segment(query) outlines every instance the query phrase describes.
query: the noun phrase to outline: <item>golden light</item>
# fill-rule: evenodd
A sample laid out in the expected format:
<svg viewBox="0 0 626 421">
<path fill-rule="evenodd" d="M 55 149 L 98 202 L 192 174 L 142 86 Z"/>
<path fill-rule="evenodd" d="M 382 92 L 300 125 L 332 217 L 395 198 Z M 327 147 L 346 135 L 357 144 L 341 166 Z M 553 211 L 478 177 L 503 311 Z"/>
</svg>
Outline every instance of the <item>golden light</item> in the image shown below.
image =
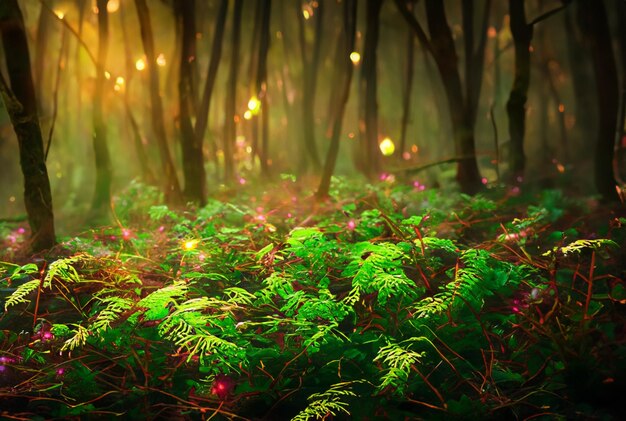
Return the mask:
<svg viewBox="0 0 626 421">
<path fill-rule="evenodd" d="M 124 82 L 124 78 L 120 76 L 119 75 L 116 79 L 116 84 L 119 85 L 123 85 L 125 81 Z"/>
<path fill-rule="evenodd" d="M 114 13 L 119 10 L 120 4 L 119 0 L 109 0 L 108 4 L 107 5 L 107 11 L 110 13 Z"/>
<path fill-rule="evenodd" d="M 257 115 L 260 110 L 261 106 L 261 102 L 259 100 L 256 96 L 252 96 L 248 102 L 248 109 L 252 114 L 253 115 Z"/>
<path fill-rule="evenodd" d="M 191 239 L 183 242 L 182 247 L 183 249 L 187 251 L 194 250 L 200 242 L 200 240 L 196 239 Z"/>
<path fill-rule="evenodd" d="M 563 164 L 559 163 L 556 164 L 557 170 L 559 173 L 563 173 L 565 172 L 565 168 Z"/>
<path fill-rule="evenodd" d="M 157 65 L 163 67 L 167 64 L 166 60 L 163 53 L 161 53 L 157 56 L 156 61 Z"/>
<path fill-rule="evenodd" d="M 244 119 L 249 120 L 252 118 L 252 112 L 250 110 L 246 110 L 243 115 Z"/>
<path fill-rule="evenodd" d="M 63 18 L 64 20 L 65 12 L 59 10 L 55 10 L 54 12 L 57 17 L 62 20 Z"/>
<path fill-rule="evenodd" d="M 357 52 L 352 52 L 349 57 L 353 64 L 355 64 L 355 65 L 359 63 L 361 59 L 361 55 Z"/>
<path fill-rule="evenodd" d="M 303 4 L 303 9 L 302 11 L 304 19 L 307 20 L 311 18 L 313 16 L 314 12 L 312 8 L 309 4 L 305 4 L 304 6 Z"/>
<path fill-rule="evenodd" d="M 138 59 L 135 64 L 135 66 L 138 71 L 142 71 L 145 70 L 146 66 L 146 64 L 144 60 L 142 59 Z"/>
<path fill-rule="evenodd" d="M 561 103 L 560 105 L 559 103 L 558 110 L 561 114 L 562 113 L 565 111 L 565 107 L 564 104 Z"/>
<path fill-rule="evenodd" d="M 393 142 L 389 137 L 385 137 L 379 145 L 381 152 L 384 156 L 390 156 L 394 153 L 395 149 L 395 146 Z"/>
<path fill-rule="evenodd" d="M 106 71 L 104 73 L 106 79 L 110 79 L 111 77 L 111 76 L 110 72 Z"/>
</svg>

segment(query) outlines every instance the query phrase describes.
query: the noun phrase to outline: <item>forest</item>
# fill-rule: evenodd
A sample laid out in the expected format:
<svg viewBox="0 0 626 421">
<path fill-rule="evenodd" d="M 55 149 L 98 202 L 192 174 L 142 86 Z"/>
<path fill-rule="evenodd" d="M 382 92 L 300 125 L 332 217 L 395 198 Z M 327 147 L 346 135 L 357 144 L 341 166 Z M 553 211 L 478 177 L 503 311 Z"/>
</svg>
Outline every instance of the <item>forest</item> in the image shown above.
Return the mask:
<svg viewBox="0 0 626 421">
<path fill-rule="evenodd" d="M 626 374 L 626 0 L 0 0 L 0 418 L 14 420 L 81 419 L 220 420 L 371 420 L 622 419 Z"/>
</svg>

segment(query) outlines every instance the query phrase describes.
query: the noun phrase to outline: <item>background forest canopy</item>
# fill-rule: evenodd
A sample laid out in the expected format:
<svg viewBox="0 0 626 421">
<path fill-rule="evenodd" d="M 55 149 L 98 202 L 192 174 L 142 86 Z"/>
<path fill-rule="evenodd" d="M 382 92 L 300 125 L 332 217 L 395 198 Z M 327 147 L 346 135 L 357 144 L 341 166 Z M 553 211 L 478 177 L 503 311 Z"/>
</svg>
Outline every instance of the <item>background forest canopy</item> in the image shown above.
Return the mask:
<svg viewBox="0 0 626 421">
<path fill-rule="evenodd" d="M 624 175 L 624 105 L 626 54 L 626 16 L 623 0 L 569 2 L 532 0 L 489 1 L 321 0 L 314 1 L 170 0 L 19 0 L 26 31 L 48 172 L 56 211 L 76 214 L 76 209 L 108 210 L 111 195 L 123 190 L 133 178 L 161 187 L 168 203 L 203 202 L 223 185 L 243 185 L 252 179 L 290 173 L 323 179 L 318 190 L 324 190 L 323 175 L 361 173 L 371 180 L 442 161 L 450 161 L 413 175 L 428 186 L 457 181 L 464 192 L 475 193 L 485 184 L 530 182 L 547 183 L 563 179 L 583 193 L 599 193 L 607 199 L 617 199 L 616 187 Z M 1 218 L 24 214 L 18 145 L 4 103 L 0 111 Z M 9 73 L 3 60 L 2 73 Z"/>
</svg>

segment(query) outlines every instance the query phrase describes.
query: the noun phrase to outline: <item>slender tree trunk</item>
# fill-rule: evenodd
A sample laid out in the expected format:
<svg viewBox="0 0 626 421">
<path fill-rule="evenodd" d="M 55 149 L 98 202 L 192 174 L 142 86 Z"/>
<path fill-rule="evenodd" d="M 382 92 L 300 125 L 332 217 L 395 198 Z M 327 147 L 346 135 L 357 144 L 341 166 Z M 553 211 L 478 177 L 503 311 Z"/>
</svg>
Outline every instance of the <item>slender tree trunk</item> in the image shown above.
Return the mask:
<svg viewBox="0 0 626 421">
<path fill-rule="evenodd" d="M 382 0 L 368 0 L 366 11 L 366 31 L 365 36 L 361 78 L 361 98 L 363 102 L 361 120 L 359 126 L 363 128 L 362 137 L 362 148 L 365 152 L 365 162 L 362 169 L 364 174 L 371 179 L 376 179 L 380 171 L 381 162 L 378 144 L 378 115 L 377 92 L 377 50 L 379 35 L 379 18 L 382 5 Z"/>
<path fill-rule="evenodd" d="M 305 31 L 305 23 L 302 14 L 301 4 L 298 4 L 296 10 L 299 26 L 299 40 L 303 67 L 302 76 L 302 138 L 304 142 L 302 150 L 303 151 L 301 160 L 300 171 L 304 173 L 310 163 L 314 171 L 318 172 L 321 167 L 321 163 L 316 142 L 315 129 L 315 103 L 317 82 L 323 32 L 324 0 L 319 0 L 317 9 L 314 14 L 309 20 L 315 19 L 315 28 L 313 44 L 312 48 L 313 52 L 311 56 L 308 55 L 309 48 L 306 42 Z"/>
<path fill-rule="evenodd" d="M 95 190 L 92 202 L 92 208 L 93 218 L 100 218 L 107 215 L 110 207 L 111 195 L 112 171 L 110 155 L 107 142 L 107 127 L 104 121 L 103 112 L 105 77 L 105 69 L 108 52 L 108 17 L 107 6 L 108 0 L 97 0 L 98 14 L 98 53 L 96 67 L 96 81 L 94 97 L 93 114 L 93 125 L 94 129 L 93 142 L 96 176 Z"/>
<path fill-rule="evenodd" d="M 612 48 L 612 40 L 604 2 L 595 2 L 579 1 L 578 6 L 578 18 L 580 26 L 586 40 L 589 44 L 592 57 L 596 83 L 599 115 L 599 122 L 595 147 L 595 182 L 596 188 L 605 201 L 617 201 L 619 197 L 616 188 L 616 180 L 613 171 L 613 163 L 615 139 L 615 133 L 619 103 L 619 86 L 616 65 Z"/>
<path fill-rule="evenodd" d="M 135 63 L 132 57 L 129 40 L 126 22 L 126 8 L 129 3 L 124 3 L 120 5 L 120 25 L 122 30 L 125 58 L 125 82 L 123 88 L 124 107 L 133 136 L 133 142 L 143 181 L 150 184 L 156 184 L 156 179 L 150 166 L 150 162 L 145 148 L 139 125 L 134 115 L 130 102 L 130 95 L 129 95 L 132 78 L 135 67 Z"/>
<path fill-rule="evenodd" d="M 357 6 L 356 0 L 344 0 L 343 29 L 344 38 L 343 47 L 338 47 L 337 64 L 335 68 L 334 87 L 339 91 L 338 102 L 334 112 L 331 116 L 332 127 L 331 136 L 331 142 L 327 154 L 321 179 L 316 194 L 317 200 L 324 200 L 329 196 L 330 182 L 335 166 L 339 150 L 339 144 L 343 117 L 348 100 L 353 71 L 353 65 L 349 57 L 355 46 Z"/>
<path fill-rule="evenodd" d="M 533 26 L 527 23 L 524 7 L 525 0 L 509 0 L 510 23 L 515 51 L 515 71 L 513 85 L 506 107 L 508 116 L 510 141 L 509 170 L 509 179 L 514 183 L 524 175 L 525 163 L 524 143 L 526 112 L 525 108 L 530 81 L 530 45 L 533 34 Z"/>
<path fill-rule="evenodd" d="M 259 6 L 261 9 L 261 20 L 259 40 L 258 69 L 256 75 L 256 84 L 257 96 L 261 104 L 261 122 L 262 126 L 260 154 L 259 155 L 261 170 L 261 175 L 266 178 L 270 177 L 269 162 L 270 164 L 269 153 L 269 105 L 267 95 L 267 58 L 270 45 L 270 26 L 271 0 L 261 0 Z"/>
<path fill-rule="evenodd" d="M 410 28 L 407 32 L 407 50 L 405 68 L 405 83 L 403 95 L 403 110 L 401 122 L 401 133 L 399 147 L 399 155 L 401 159 L 406 150 L 406 139 L 409 120 L 414 71 L 414 62 L 415 36 L 412 30 Z M 415 0 L 414 0 L 406 4 L 412 14 L 415 4 Z"/>
<path fill-rule="evenodd" d="M 236 93 L 240 45 L 241 19 L 243 4 L 242 0 L 235 0 L 231 33 L 231 52 L 229 74 L 226 89 L 225 114 L 224 135 L 224 181 L 228 183 L 233 181 L 235 177 L 234 146 L 235 145 L 236 131 L 235 117 L 236 113 Z"/>
<path fill-rule="evenodd" d="M 44 70 L 48 46 L 48 41 L 50 37 L 50 26 L 53 16 L 48 8 L 42 4 L 40 10 L 38 21 L 36 37 L 36 51 L 37 53 L 34 58 L 34 76 L 36 83 L 36 94 L 38 102 L 38 111 L 40 116 L 46 116 L 47 110 L 44 101 L 45 96 L 43 94 L 46 84 L 47 74 Z"/>
<path fill-rule="evenodd" d="M 31 247 L 34 252 L 50 248 L 56 244 L 52 200 L 49 180 L 45 162 L 42 136 L 38 116 L 34 84 L 32 79 L 29 52 L 23 17 L 16 0 L 3 0 L 0 4 L 0 28 L 6 63 L 10 84 L 10 88 L 0 73 L 0 86 L 3 98 L 18 139 L 20 156 L 20 163 L 24 179 L 24 200 L 31 232 Z"/>
<path fill-rule="evenodd" d="M 140 31 L 146 59 L 146 66 L 149 73 L 149 79 L 150 93 L 152 108 L 152 123 L 160 154 L 165 187 L 164 192 L 167 203 L 176 204 L 181 203 L 182 195 L 175 168 L 169 149 L 164 121 L 162 100 L 159 91 L 160 87 L 159 80 L 158 69 L 155 62 L 155 53 L 151 22 L 149 11 L 145 0 L 135 0 L 140 26 Z"/>
<path fill-rule="evenodd" d="M 180 62 L 179 81 L 179 117 L 181 132 L 181 145 L 183 165 L 184 185 L 184 199 L 203 206 L 206 201 L 206 183 L 204 171 L 204 163 L 202 146 L 195 135 L 192 120 L 192 110 L 195 95 L 193 93 L 194 88 L 192 63 L 196 56 L 196 26 L 195 17 L 196 11 L 195 0 L 177 0 L 174 6 L 176 14 L 177 24 L 182 33 L 181 41 L 182 41 Z"/>
<path fill-rule="evenodd" d="M 457 173 L 456 177 L 463 193 L 474 194 L 482 189 L 482 182 L 476 159 L 474 131 L 472 119 L 472 110 L 468 110 L 463 94 L 462 86 L 458 68 L 458 60 L 452 35 L 447 19 L 443 3 L 437 0 L 426 0 L 426 9 L 428 26 L 431 37 L 435 60 L 443 82 L 451 118 L 456 153 L 459 160 L 457 164 Z"/>
<path fill-rule="evenodd" d="M 228 0 L 221 0 L 217 17 L 211 50 L 210 61 L 207 70 L 206 78 L 201 103 L 198 110 L 195 128 L 195 133 L 196 141 L 200 143 L 201 150 L 208 123 L 211 99 L 221 57 L 224 31 L 228 8 Z M 206 178 L 204 166 L 202 166 L 203 177 Z M 212 139 L 212 144 L 215 145 L 215 139 Z"/>
</svg>

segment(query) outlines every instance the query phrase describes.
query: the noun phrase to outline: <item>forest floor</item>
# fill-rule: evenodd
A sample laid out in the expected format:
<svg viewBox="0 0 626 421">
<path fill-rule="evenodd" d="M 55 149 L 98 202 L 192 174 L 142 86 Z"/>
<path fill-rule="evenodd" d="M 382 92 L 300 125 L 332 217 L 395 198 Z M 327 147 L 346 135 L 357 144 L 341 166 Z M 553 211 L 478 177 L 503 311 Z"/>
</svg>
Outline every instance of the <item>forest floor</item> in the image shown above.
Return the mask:
<svg viewBox="0 0 626 421">
<path fill-rule="evenodd" d="M 108 419 L 115 415 L 130 419 L 295 419 L 530 419 L 544 416 L 553 419 L 620 419 L 626 380 L 626 208 L 621 204 L 606 206 L 589 197 L 571 197 L 558 190 L 490 189 L 472 198 L 447 190 L 425 189 L 421 184 L 382 183 L 374 186 L 337 178 L 327 202 L 315 205 L 311 191 L 301 189 L 290 176 L 270 189 L 250 185 L 211 200 L 205 207 L 174 210 L 160 203 L 157 190 L 134 183 L 115 202 L 115 223 L 61 239 L 58 247 L 40 256 L 25 252 L 28 232 L 24 223 L 0 223 L 0 419 Z"/>
</svg>

